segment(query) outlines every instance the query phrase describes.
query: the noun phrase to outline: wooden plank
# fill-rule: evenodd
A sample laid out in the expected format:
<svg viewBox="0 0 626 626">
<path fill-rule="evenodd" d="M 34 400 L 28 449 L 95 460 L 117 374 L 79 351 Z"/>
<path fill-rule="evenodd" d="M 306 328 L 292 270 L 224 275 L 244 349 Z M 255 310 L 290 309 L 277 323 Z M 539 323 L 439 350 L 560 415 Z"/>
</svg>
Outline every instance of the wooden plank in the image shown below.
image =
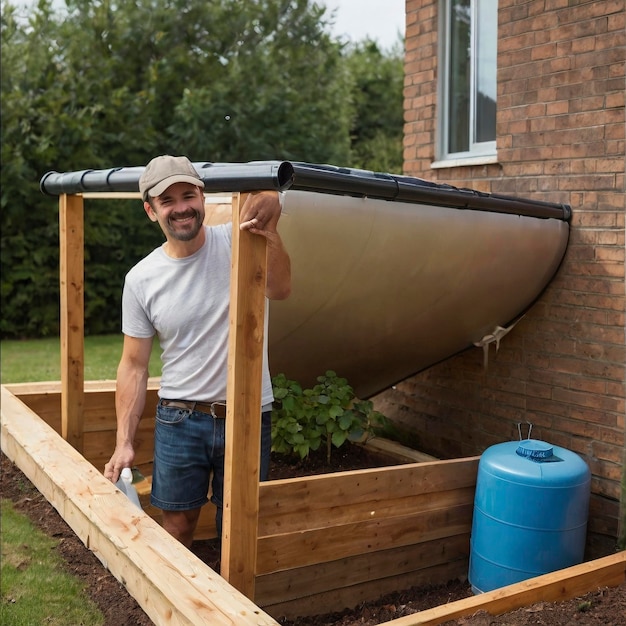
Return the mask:
<svg viewBox="0 0 626 626">
<path fill-rule="evenodd" d="M 108 461 L 115 446 L 116 435 L 114 430 L 106 432 L 92 433 L 85 433 L 83 456 L 99 470 L 103 471 L 105 465 Z M 153 471 L 154 451 L 154 436 L 153 427 L 154 419 L 140 423 L 135 438 L 135 450 L 136 454 L 134 464 L 144 476 L 151 475 Z"/>
<path fill-rule="evenodd" d="M 600 588 L 618 586 L 626 580 L 626 551 L 620 553 L 532 579 L 491 592 L 442 605 L 387 622 L 384 626 L 432 626 L 471 615 L 482 609 L 493 615 L 499 615 L 541 601 L 551 602 L 570 599 Z M 298 600 L 271 605 L 263 605 L 265 609 L 277 618 L 294 619 L 301 616 L 319 614 L 319 606 L 352 607 L 362 601 L 378 596 L 378 587 L 374 582 L 372 587 L 365 585 L 352 588 L 340 589 Z M 381 595 L 387 592 L 428 583 L 434 580 L 448 580 L 465 576 L 467 569 L 467 561 L 462 568 L 454 568 L 454 563 L 435 567 L 423 571 L 413 580 L 402 577 L 392 582 L 389 589 L 384 584 Z"/>
<path fill-rule="evenodd" d="M 473 506 L 469 503 L 445 509 L 430 511 L 420 514 L 361 522 L 285 535 L 277 535 L 258 538 L 258 549 L 257 574 L 263 574 L 278 570 L 303 566 L 400 546 L 406 546 L 426 541 L 430 541 L 469 532 L 471 528 Z"/>
<path fill-rule="evenodd" d="M 98 469 L 102 470 L 115 446 L 116 427 L 114 397 L 115 393 L 115 381 L 85 381 L 85 400 L 83 457 Z M 162 511 L 150 505 L 149 501 L 154 452 L 154 417 L 160 378 L 151 378 L 148 382 L 148 389 L 145 409 L 135 438 L 135 465 L 143 475 L 147 477 L 140 499 L 145 512 L 160 523 L 162 518 Z M 59 434 L 61 433 L 60 407 L 61 403 L 61 381 L 49 381 L 45 382 L 12 384 L 5 386 Z M 196 539 L 208 539 L 216 537 L 215 516 L 215 506 L 209 502 L 202 510 L 195 535 Z"/>
<path fill-rule="evenodd" d="M 115 381 L 86 381 L 84 386 L 83 441 L 82 455 L 97 468 L 101 469 L 108 460 L 115 445 L 116 422 L 115 415 Z M 61 381 L 39 383 L 23 383 L 5 386 L 58 433 L 61 434 Z M 151 474 L 154 448 L 153 442 L 154 420 L 159 379 L 153 377 L 149 380 L 145 409 L 136 436 L 136 456 L 135 463 L 144 475 Z"/>
<path fill-rule="evenodd" d="M 467 566 L 469 555 L 469 532 L 461 535 L 403 547 L 357 555 L 352 557 L 264 575 L 257 578 L 255 601 L 261 606 L 270 605 L 300 599 L 338 589 L 413 573 L 436 566 L 461 560 Z M 375 600 L 377 596 L 373 595 L 369 600 Z"/>
<path fill-rule="evenodd" d="M 94 392 L 85 391 L 83 406 L 83 434 L 111 431 L 116 429 L 116 421 L 114 400 L 115 392 L 111 390 Z M 20 396 L 21 400 L 51 426 L 61 434 L 61 398 L 60 394 L 35 394 Z M 146 399 L 146 405 L 144 410 L 143 419 L 154 419 L 156 403 L 156 392 L 149 392 Z"/>
<path fill-rule="evenodd" d="M 115 381 L 86 381 L 84 385 L 84 422 L 83 429 L 84 433 L 102 432 L 111 430 L 115 431 L 117 427 L 115 411 Z M 55 424 L 60 423 L 61 403 L 61 382 L 49 382 L 40 384 L 34 383 L 9 385 L 5 387 L 34 411 L 42 419 L 61 434 L 61 430 Z M 144 411 L 141 420 L 154 420 L 157 400 L 158 382 L 151 382 L 148 386 Z"/>
<path fill-rule="evenodd" d="M 40 418 L 50 426 L 60 435 L 62 434 L 61 419 L 61 394 L 60 392 L 52 394 L 45 394 L 47 393 L 25 395 L 20 398 L 23 403 L 40 416 Z"/>
<path fill-rule="evenodd" d="M 500 615 L 541 601 L 550 602 L 567 600 L 600 588 L 617 586 L 626 581 L 626 550 L 613 555 L 540 576 L 476 596 L 436 607 L 387 622 L 386 626 L 433 626 L 483 610 L 493 615 Z"/>
<path fill-rule="evenodd" d="M 77 194 L 85 199 L 94 199 L 98 200 L 107 199 L 136 199 L 141 200 L 143 196 L 138 192 L 84 192 Z M 205 204 L 211 204 L 216 203 L 220 204 L 228 202 L 230 206 L 230 197 L 225 195 L 222 193 L 209 193 L 205 195 Z M 229 216 L 227 221 L 231 221 Z"/>
<path fill-rule="evenodd" d="M 1 392 L 1 440 L 3 452 L 16 464 L 58 511 L 78 536 L 127 589 L 156 625 L 161 625 L 278 626 L 277 622 L 235 589 L 172 537 L 145 513 L 137 509 L 114 485 L 107 480 L 71 446 L 3 386 Z"/>
<path fill-rule="evenodd" d="M 361 445 L 367 449 L 393 455 L 396 458 L 401 462 L 409 462 L 409 463 L 434 461 L 438 458 L 416 450 L 414 450 L 396 442 L 388 439 L 376 437 L 372 437 Z"/>
<path fill-rule="evenodd" d="M 479 456 L 458 459 L 401 465 L 381 468 L 375 468 L 272 481 L 263 484 L 264 490 L 268 492 L 267 499 L 276 498 L 290 508 L 298 507 L 304 510 L 310 504 L 301 500 L 313 499 L 314 505 L 323 508 L 328 507 L 328 499 L 342 501 L 348 493 L 353 501 L 374 501 L 380 499 L 381 493 L 387 494 L 393 492 L 396 497 L 410 496 L 417 492 L 422 493 L 432 493 L 447 489 L 453 489 L 475 485 Z"/>
<path fill-rule="evenodd" d="M 84 210 L 82 197 L 73 195 L 62 194 L 59 198 L 60 252 L 60 338 L 62 395 L 61 410 L 62 435 L 72 446 L 81 452 L 83 444 L 83 404 L 84 382 Z"/>
<path fill-rule="evenodd" d="M 259 517 L 259 529 L 258 533 L 260 537 L 292 533 L 325 528 L 331 529 L 336 526 L 363 521 L 369 521 L 395 517 L 403 517 L 428 511 L 456 506 L 460 504 L 473 504 L 475 490 L 473 486 L 425 494 L 417 493 L 411 496 L 396 498 L 394 492 L 389 492 L 387 499 L 382 498 L 367 502 L 353 502 L 348 494 L 341 505 L 331 501 L 326 509 L 319 509 L 303 512 L 291 512 L 285 507 L 278 507 L 275 512 L 271 506 L 265 507 L 261 504 L 262 512 Z M 266 495 L 261 484 L 260 491 L 260 503 L 264 502 Z"/>
<path fill-rule="evenodd" d="M 344 608 L 353 607 L 374 598 L 379 598 L 386 594 L 415 586 L 421 587 L 430 584 L 434 581 L 445 581 L 465 577 L 467 570 L 467 561 L 457 561 L 436 566 L 419 571 L 400 575 L 383 580 L 372 581 L 350 587 L 334 589 L 324 593 L 300 599 L 262 607 L 277 619 L 285 617 L 293 620 L 297 618 L 334 610 L 340 611 Z M 395 622 L 385 622 L 385 626 L 389 626 Z"/>
<path fill-rule="evenodd" d="M 210 226 L 214 226 L 231 222 L 232 218 L 232 200 L 229 199 L 229 203 L 219 203 L 215 204 L 211 203 L 205 203 L 205 218 L 203 223 Z"/>
<path fill-rule="evenodd" d="M 77 195 L 81 196 L 85 199 L 135 199 L 142 200 L 142 195 L 138 192 L 83 192 Z"/>
<path fill-rule="evenodd" d="M 25 397 L 42 394 L 61 394 L 61 381 L 38 381 L 36 382 L 15 383 L 5 384 L 6 389 L 23 401 Z M 89 381 L 84 382 L 84 392 L 115 391 L 116 380 L 103 380 Z M 158 390 L 160 383 L 160 377 L 152 377 L 148 379 L 147 386 L 148 390 Z"/>
<path fill-rule="evenodd" d="M 479 457 L 401 465 L 392 467 L 357 470 L 323 475 L 271 481 L 262 484 L 260 488 L 260 518 L 268 520 L 273 516 L 289 515 L 298 516 L 312 516 L 317 511 L 327 511 L 334 508 L 338 510 L 348 502 L 355 504 L 363 503 L 375 510 L 378 503 L 388 500 L 391 494 L 397 499 L 413 497 L 417 494 L 437 493 L 449 490 L 475 487 Z"/>
<path fill-rule="evenodd" d="M 265 238 L 240 230 L 240 213 L 248 194 L 233 194 L 233 220 L 228 372 L 223 527 L 221 570 L 223 576 L 236 588 L 250 598 L 254 597 L 259 500 L 261 424 L 260 419 L 266 280 L 267 270 Z"/>
<path fill-rule="evenodd" d="M 115 393 L 114 389 L 110 390 L 85 393 L 84 416 L 85 414 L 84 433 L 90 433 L 116 430 Z M 153 419 L 156 409 L 157 397 L 156 392 L 147 393 L 144 412 L 142 417 L 149 417 Z"/>
</svg>

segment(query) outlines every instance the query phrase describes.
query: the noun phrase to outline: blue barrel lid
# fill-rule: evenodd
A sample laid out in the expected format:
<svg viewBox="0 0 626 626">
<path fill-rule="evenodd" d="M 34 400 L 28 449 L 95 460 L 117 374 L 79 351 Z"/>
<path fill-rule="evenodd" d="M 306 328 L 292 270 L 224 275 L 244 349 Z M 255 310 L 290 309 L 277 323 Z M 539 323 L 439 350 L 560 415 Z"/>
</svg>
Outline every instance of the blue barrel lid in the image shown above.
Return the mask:
<svg viewBox="0 0 626 626">
<path fill-rule="evenodd" d="M 520 441 L 513 441 L 496 444 L 485 450 L 481 456 L 479 467 L 479 480 L 484 483 L 488 475 L 493 476 L 496 481 L 504 479 L 518 485 L 532 485 L 569 486 L 590 480 L 590 471 L 588 466 L 580 456 L 572 451 L 540 440 L 525 439 Z"/>
<path fill-rule="evenodd" d="M 548 459 L 554 456 L 554 447 L 548 443 L 537 440 L 527 439 L 519 442 L 516 452 L 518 455 L 539 461 Z"/>
</svg>

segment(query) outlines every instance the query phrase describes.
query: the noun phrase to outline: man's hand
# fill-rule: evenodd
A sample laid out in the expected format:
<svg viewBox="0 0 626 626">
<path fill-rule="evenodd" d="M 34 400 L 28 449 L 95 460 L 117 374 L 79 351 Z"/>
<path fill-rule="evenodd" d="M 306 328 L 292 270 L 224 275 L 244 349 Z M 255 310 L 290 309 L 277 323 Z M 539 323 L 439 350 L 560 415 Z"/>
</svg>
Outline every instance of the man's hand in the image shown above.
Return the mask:
<svg viewBox="0 0 626 626">
<path fill-rule="evenodd" d="M 104 471 L 104 476 L 112 482 L 116 483 L 120 476 L 122 469 L 133 466 L 135 454 L 132 445 L 129 444 L 121 446 L 116 446 L 114 453 L 108 463 L 106 463 Z"/>
<path fill-rule="evenodd" d="M 247 230 L 253 234 L 265 237 L 267 244 L 267 272 L 266 295 L 269 299 L 280 300 L 287 298 L 291 292 L 291 261 L 277 230 L 277 226 L 281 213 L 281 205 L 278 192 L 272 191 L 251 192 L 247 197 L 240 212 L 240 230 Z"/>
<path fill-rule="evenodd" d="M 245 230 L 267 237 L 269 234 L 277 233 L 277 225 L 281 212 L 281 208 L 278 193 L 273 191 L 262 191 L 249 193 L 241 210 L 240 221 L 240 229 Z"/>
</svg>

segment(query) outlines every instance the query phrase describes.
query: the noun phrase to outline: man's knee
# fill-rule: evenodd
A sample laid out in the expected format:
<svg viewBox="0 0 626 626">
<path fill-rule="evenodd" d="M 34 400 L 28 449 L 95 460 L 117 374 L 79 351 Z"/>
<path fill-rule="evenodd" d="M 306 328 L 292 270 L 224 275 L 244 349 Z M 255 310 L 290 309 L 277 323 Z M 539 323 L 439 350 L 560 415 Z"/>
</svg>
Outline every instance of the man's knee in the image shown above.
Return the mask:
<svg viewBox="0 0 626 626">
<path fill-rule="evenodd" d="M 193 541 L 193 537 L 200 513 L 200 508 L 187 511 L 163 511 L 163 528 L 186 547 L 190 548 Z"/>
</svg>

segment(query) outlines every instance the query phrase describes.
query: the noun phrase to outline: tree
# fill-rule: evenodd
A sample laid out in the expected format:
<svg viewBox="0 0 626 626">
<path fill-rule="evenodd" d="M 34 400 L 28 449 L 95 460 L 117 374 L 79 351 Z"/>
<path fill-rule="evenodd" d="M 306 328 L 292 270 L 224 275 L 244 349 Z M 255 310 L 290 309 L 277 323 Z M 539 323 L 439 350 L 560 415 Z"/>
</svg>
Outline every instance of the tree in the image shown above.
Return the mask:
<svg viewBox="0 0 626 626">
<path fill-rule="evenodd" d="M 404 80 L 403 49 L 399 42 L 386 56 L 374 41 L 366 40 L 353 46 L 347 56 L 348 72 L 353 81 L 354 115 L 351 130 L 352 162 L 354 166 L 375 171 L 401 173 L 403 165 L 403 84 Z"/>
<path fill-rule="evenodd" d="M 305 0 L 292 2 L 242 2 L 236 21 L 227 21 L 223 29 L 231 32 L 227 39 L 230 44 L 220 49 L 219 64 L 206 69 L 206 80 L 185 87 L 170 128 L 171 134 L 183 141 L 192 155 L 209 156 L 216 161 L 239 161 L 273 159 L 283 159 L 332 162 L 345 162 L 350 157 L 348 136 L 350 119 L 349 98 L 350 83 L 346 74 L 340 47 L 324 32 L 320 9 Z"/>
<path fill-rule="evenodd" d="M 159 153 L 187 154 L 192 160 L 222 162 L 284 159 L 378 168 L 398 169 L 384 138 L 397 114 L 388 112 L 390 97 L 377 81 L 390 83 L 390 68 L 397 65 L 372 47 L 352 51 L 330 37 L 324 8 L 308 0 L 66 0 L 65 10 L 53 9 L 51 0 L 40 0 L 22 16 L 9 0 L 2 0 L 2 299 L 3 315 L 0 329 L 3 337 L 42 336 L 58 334 L 58 250 L 57 199 L 41 195 L 38 182 L 48 170 L 67 171 L 141 165 Z M 151 228 L 139 204 L 99 201 L 88 203 L 86 214 L 85 320 L 87 333 L 118 332 L 121 290 L 125 271 L 162 240 L 158 229 Z M 375 123 L 378 133 L 368 134 L 367 125 Z M 389 123 L 377 118 L 384 109 Z"/>
<path fill-rule="evenodd" d="M 57 136 L 51 129 L 52 121 L 58 119 L 58 100 L 48 96 L 54 88 L 55 66 L 55 48 L 50 45 L 56 25 L 48 3 L 42 2 L 29 20 L 25 20 L 12 5 L 3 2 L 1 22 L 2 36 L 1 52 L 2 160 L 0 205 L 2 213 L 1 252 L 2 276 L 2 333 L 14 334 L 45 335 L 55 331 L 58 314 L 58 228 L 46 210 L 46 203 L 38 188 L 42 164 L 54 162 L 58 153 Z M 68 133 L 74 122 L 68 118 Z M 37 294 L 43 294 L 38 304 Z"/>
</svg>

